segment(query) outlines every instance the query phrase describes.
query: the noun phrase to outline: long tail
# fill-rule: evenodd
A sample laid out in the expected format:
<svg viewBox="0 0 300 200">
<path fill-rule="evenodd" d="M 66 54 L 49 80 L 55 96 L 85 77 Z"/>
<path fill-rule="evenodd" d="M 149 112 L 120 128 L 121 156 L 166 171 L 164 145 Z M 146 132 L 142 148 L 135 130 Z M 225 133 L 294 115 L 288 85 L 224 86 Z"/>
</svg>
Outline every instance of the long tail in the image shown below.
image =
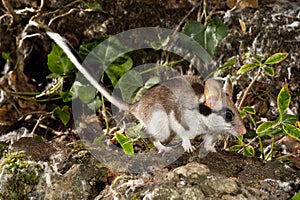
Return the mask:
<svg viewBox="0 0 300 200">
<path fill-rule="evenodd" d="M 74 55 L 68 45 L 68 41 L 57 33 L 46 31 L 47 35 L 53 40 L 54 40 L 57 45 L 61 48 L 70 60 L 76 67 L 84 76 L 90 83 L 90 84 L 98 90 L 105 98 L 120 109 L 126 111 L 130 110 L 129 109 L 129 104 L 116 97 L 113 96 L 110 91 L 100 85 L 91 75 L 79 62 L 77 58 Z"/>
</svg>

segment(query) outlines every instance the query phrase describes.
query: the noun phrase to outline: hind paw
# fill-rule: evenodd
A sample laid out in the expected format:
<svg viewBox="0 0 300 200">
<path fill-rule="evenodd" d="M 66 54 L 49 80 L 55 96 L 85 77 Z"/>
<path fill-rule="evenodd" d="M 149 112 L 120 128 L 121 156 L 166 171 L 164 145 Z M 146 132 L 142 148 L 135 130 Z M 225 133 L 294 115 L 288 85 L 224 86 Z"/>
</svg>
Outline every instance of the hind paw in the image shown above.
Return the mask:
<svg viewBox="0 0 300 200">
<path fill-rule="evenodd" d="M 161 144 L 160 141 L 154 141 L 153 143 L 156 148 L 157 148 L 159 154 L 160 153 L 164 153 L 169 152 L 172 148 L 171 147 L 167 147 Z"/>
</svg>

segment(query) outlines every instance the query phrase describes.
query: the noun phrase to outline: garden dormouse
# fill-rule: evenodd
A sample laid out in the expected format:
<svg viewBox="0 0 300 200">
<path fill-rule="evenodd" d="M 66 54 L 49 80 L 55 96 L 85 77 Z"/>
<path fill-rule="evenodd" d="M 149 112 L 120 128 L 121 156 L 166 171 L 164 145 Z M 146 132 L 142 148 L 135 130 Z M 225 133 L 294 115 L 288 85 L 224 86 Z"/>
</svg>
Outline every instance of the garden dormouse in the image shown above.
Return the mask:
<svg viewBox="0 0 300 200">
<path fill-rule="evenodd" d="M 222 88 L 218 80 L 211 78 L 202 83 L 201 79 L 197 76 L 188 75 L 175 77 L 159 83 L 148 90 L 142 98 L 137 102 L 133 104 L 129 104 L 114 96 L 105 88 L 99 84 L 79 62 L 73 54 L 68 45 L 67 41 L 57 33 L 47 32 L 50 38 L 54 40 L 56 44 L 62 48 L 71 61 L 76 67 L 95 88 L 109 101 L 120 109 L 132 113 L 143 125 L 148 133 L 153 139 L 153 143 L 160 153 L 167 151 L 169 147 L 164 146 L 161 142 L 168 140 L 171 136 L 171 133 L 174 133 L 182 139 L 182 146 L 186 152 L 190 152 L 194 151 L 195 147 L 191 145 L 190 139 L 198 135 L 202 135 L 204 140 L 201 147 L 206 151 L 215 151 L 214 146 L 220 133 L 229 133 L 235 136 L 245 134 L 246 130 L 237 110 L 232 100 L 232 86 L 229 76 L 225 81 Z"/>
</svg>

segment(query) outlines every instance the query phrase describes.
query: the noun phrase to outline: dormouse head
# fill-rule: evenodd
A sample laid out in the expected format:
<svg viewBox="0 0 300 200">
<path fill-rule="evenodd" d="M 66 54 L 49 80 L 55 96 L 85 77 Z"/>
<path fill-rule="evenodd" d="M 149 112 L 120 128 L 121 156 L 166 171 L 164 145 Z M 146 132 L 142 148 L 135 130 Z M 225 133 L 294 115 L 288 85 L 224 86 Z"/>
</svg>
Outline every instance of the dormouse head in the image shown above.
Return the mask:
<svg viewBox="0 0 300 200">
<path fill-rule="evenodd" d="M 205 83 L 204 92 L 205 102 L 200 105 L 199 109 L 201 114 L 205 115 L 206 117 L 205 119 L 208 127 L 213 127 L 210 129 L 217 131 L 226 132 L 236 136 L 245 134 L 246 130 L 243 123 L 238 111 L 232 100 L 232 84 L 229 77 L 227 77 L 222 88 L 218 81 L 214 79 L 208 79 Z"/>
</svg>

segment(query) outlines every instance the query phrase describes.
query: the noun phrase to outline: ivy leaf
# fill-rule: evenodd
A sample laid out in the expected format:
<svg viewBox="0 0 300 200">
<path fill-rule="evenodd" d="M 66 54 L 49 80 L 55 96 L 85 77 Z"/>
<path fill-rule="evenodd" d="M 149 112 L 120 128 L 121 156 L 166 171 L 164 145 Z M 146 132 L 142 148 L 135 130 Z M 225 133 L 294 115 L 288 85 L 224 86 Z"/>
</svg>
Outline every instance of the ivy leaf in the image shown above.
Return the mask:
<svg viewBox="0 0 300 200">
<path fill-rule="evenodd" d="M 132 97 L 133 99 L 134 94 L 137 90 L 139 88 L 143 86 L 143 80 L 139 72 L 138 72 L 134 70 L 130 70 L 130 71 L 125 74 L 125 75 L 121 77 L 118 83 L 118 87 L 119 87 L 121 91 L 122 97 L 126 102 L 132 102 Z"/>
<path fill-rule="evenodd" d="M 266 122 L 265 122 L 259 125 L 256 131 L 256 132 L 259 136 L 262 135 L 266 134 L 266 132 L 267 132 L 271 129 L 275 128 L 278 123 L 279 122 L 273 121 L 268 121 Z"/>
<path fill-rule="evenodd" d="M 214 18 L 211 20 L 209 20 L 205 28 L 206 28 L 204 34 L 204 46 L 208 53 L 212 56 L 214 55 L 216 48 L 218 44 L 221 40 L 227 36 L 228 32 L 229 32 L 227 27 L 220 19 Z"/>
<path fill-rule="evenodd" d="M 73 100 L 74 99 L 73 96 L 72 92 L 69 90 L 67 91 L 59 91 L 59 94 L 60 96 L 63 100 L 63 102 L 68 102 Z"/>
<path fill-rule="evenodd" d="M 286 111 L 289 106 L 291 100 L 291 96 L 288 90 L 288 89 L 287 85 L 284 85 L 280 91 L 277 98 L 277 104 L 280 115 L 283 116 L 283 115 Z"/>
<path fill-rule="evenodd" d="M 190 37 L 196 41 L 203 47 L 204 47 L 204 33 L 205 29 L 202 23 L 201 22 L 193 21 L 188 21 L 184 26 L 182 32 Z"/>
<path fill-rule="evenodd" d="M 124 55 L 125 56 L 120 57 L 114 62 L 105 69 L 106 74 L 107 74 L 111 81 L 113 86 L 116 86 L 117 83 L 120 78 L 127 72 L 132 68 L 133 64 L 133 60 L 128 56 Z"/>
<path fill-rule="evenodd" d="M 274 76 L 274 69 L 272 67 L 268 66 L 264 66 L 263 69 L 264 72 L 268 75 L 272 77 Z"/>
<path fill-rule="evenodd" d="M 160 78 L 157 76 L 153 76 L 155 77 L 152 77 L 145 83 L 143 87 L 140 87 L 136 93 L 136 94 L 132 100 L 132 103 L 134 103 L 141 99 L 141 97 L 145 94 L 148 89 L 157 84 L 160 82 Z"/>
<path fill-rule="evenodd" d="M 80 45 L 79 50 L 79 54 L 84 58 L 88 56 L 97 46 L 98 45 L 103 41 L 101 40 L 95 40 L 95 41 L 88 43 L 87 43 Z M 102 38 L 105 39 L 107 38 Z"/>
<path fill-rule="evenodd" d="M 283 125 L 283 129 L 285 133 L 291 137 L 296 139 L 300 141 L 300 129 L 296 127 L 295 126 L 290 124 L 284 123 Z"/>
<path fill-rule="evenodd" d="M 102 102 L 100 98 L 98 97 L 100 96 L 96 96 L 96 97 L 92 102 L 87 105 L 91 110 L 97 110 L 102 106 Z"/>
<path fill-rule="evenodd" d="M 65 106 L 62 107 L 64 108 L 56 107 L 53 111 L 53 116 L 60 119 L 65 126 L 66 126 L 70 119 L 70 115 L 69 108 L 66 104 Z"/>
<path fill-rule="evenodd" d="M 170 39 L 171 38 L 167 37 L 158 41 L 155 41 L 151 42 L 151 45 L 154 50 L 159 50 L 164 48 L 162 47 L 165 47 L 168 43 Z"/>
<path fill-rule="evenodd" d="M 251 64 L 246 64 L 242 66 L 241 67 L 238 71 L 237 73 L 239 74 L 243 74 L 259 66 L 259 63 L 249 63 Z"/>
<path fill-rule="evenodd" d="M 277 53 L 275 54 L 274 54 L 267 59 L 264 63 L 265 64 L 276 64 L 282 62 L 288 55 L 288 53 Z"/>
<path fill-rule="evenodd" d="M 205 28 L 200 22 L 192 21 L 187 22 L 183 28 L 182 32 L 190 37 L 199 43 L 210 55 L 211 56 L 213 56 L 215 51 L 218 44 L 223 38 L 227 36 L 228 32 L 228 29 L 226 25 L 220 20 L 216 18 L 213 19 L 208 21 L 208 22 Z"/>
<path fill-rule="evenodd" d="M 53 45 L 50 54 L 48 54 L 48 60 L 47 62 L 49 70 L 56 75 L 60 75 L 59 76 L 68 74 L 74 71 L 75 70 L 75 66 L 73 65 L 69 59 L 65 54 L 61 48 L 56 45 Z"/>
<path fill-rule="evenodd" d="M 124 134 L 117 132 L 116 131 L 115 136 L 116 138 L 119 143 L 122 147 L 123 150 L 125 154 L 130 155 L 134 155 L 134 151 L 133 146 L 129 139 Z"/>
<path fill-rule="evenodd" d="M 84 103 L 88 103 L 92 101 L 94 98 L 95 100 L 96 89 L 93 87 L 89 85 L 85 85 L 83 86 L 79 86 L 78 91 L 78 96 L 80 100 Z"/>
</svg>

